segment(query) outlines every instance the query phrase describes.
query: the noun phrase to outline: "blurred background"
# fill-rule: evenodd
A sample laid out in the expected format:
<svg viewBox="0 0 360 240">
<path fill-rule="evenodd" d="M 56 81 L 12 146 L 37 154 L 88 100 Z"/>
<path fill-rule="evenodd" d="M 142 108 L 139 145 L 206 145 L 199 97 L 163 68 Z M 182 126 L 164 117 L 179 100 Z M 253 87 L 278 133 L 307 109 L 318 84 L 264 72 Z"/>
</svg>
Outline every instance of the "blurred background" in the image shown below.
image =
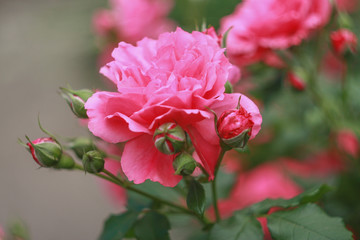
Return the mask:
<svg viewBox="0 0 360 240">
<path fill-rule="evenodd" d="M 27 151 L 16 142 L 18 138 L 25 139 L 25 134 L 34 139 L 44 136 L 37 124 L 38 114 L 45 129 L 65 137 L 89 136 L 88 130 L 81 126 L 58 92 L 59 87 L 69 84 L 73 89 L 90 88 L 109 88 L 98 72 L 99 66 L 109 61 L 109 52 L 119 40 L 119 36 L 133 42 L 139 40 L 123 31 L 114 36 L 115 24 L 109 32 L 101 33 L 110 23 L 99 20 L 100 32 L 95 36 L 93 24 L 93 14 L 100 8 L 110 9 L 108 1 L 68 0 L 0 0 L 0 110 L 1 114 L 0 161 L 0 226 L 6 228 L 20 218 L 30 231 L 31 239 L 40 240 L 84 239 L 91 240 L 98 237 L 102 229 L 103 222 L 109 214 L 119 212 L 122 208 L 110 202 L 94 177 L 77 172 L 58 171 L 47 169 L 39 169 Z M 284 53 L 292 55 L 304 65 L 292 62 L 286 68 L 270 66 L 260 61 L 242 68 L 242 79 L 233 87 L 255 100 L 261 109 L 264 121 L 259 135 L 244 153 L 229 156 L 225 161 L 232 166 L 232 178 L 221 186 L 226 192 L 223 197 L 228 197 L 237 173 L 255 168 L 269 161 L 278 166 L 286 165 L 288 169 L 296 170 L 291 179 L 304 190 L 317 183 L 328 183 L 334 186 L 335 191 L 326 198 L 322 204 L 330 215 L 343 217 L 347 225 L 360 233 L 360 207 L 358 193 L 360 181 L 359 139 L 360 129 L 358 122 L 360 115 L 360 59 L 358 54 L 340 60 L 347 61 L 349 71 L 346 77 L 349 106 L 345 109 L 338 100 L 342 93 L 340 80 L 344 63 L 335 60 L 319 73 L 318 89 L 326 103 L 325 109 L 314 102 L 312 89 L 304 86 L 310 82 L 305 77 L 301 87 L 288 80 L 288 73 L 299 69 L 305 73 L 312 68 L 315 55 L 313 42 L 321 43 L 323 50 L 331 52 L 328 34 L 341 26 L 341 21 L 360 22 L 360 13 L 353 11 L 350 17 L 347 13 L 333 14 L 332 19 L 322 33 L 313 35 L 314 41 L 303 41 L 301 45 L 286 49 Z M 178 0 L 169 14 L 169 18 L 176 21 L 171 26 L 179 25 L 189 31 L 193 30 L 206 19 L 206 24 L 219 28 L 221 18 L 233 12 L 240 0 Z M 353 149 L 357 150 L 356 154 L 350 155 L 336 142 L 336 136 L 343 129 L 353 129 L 351 137 Z M 326 111 L 335 116 L 344 115 L 343 124 L 335 128 L 326 115 Z M 359 37 L 360 26 L 351 24 L 352 29 Z M 297 171 L 306 176 L 295 176 Z M 309 176 L 313 173 L 327 176 Z M 162 17 L 167 18 L 167 13 Z"/>
<path fill-rule="evenodd" d="M 25 134 L 34 139 L 45 135 L 38 129 L 37 119 L 38 113 L 45 128 L 65 136 L 86 136 L 87 132 L 79 126 L 78 122 L 58 92 L 59 87 L 69 84 L 74 88 L 97 88 L 101 83 L 96 65 L 96 49 L 94 37 L 91 28 L 91 18 L 95 9 L 107 4 L 106 1 L 70 0 L 33 0 L 29 1 L 17 0 L 0 0 L 0 107 L 1 111 L 0 164 L 0 224 L 5 228 L 12 222 L 21 218 L 28 226 L 32 239 L 42 240 L 79 239 L 96 239 L 102 229 L 102 221 L 112 212 L 117 211 L 101 192 L 96 180 L 92 177 L 78 172 L 60 172 L 38 168 L 27 151 L 17 143 L 17 138 L 24 138 Z"/>
</svg>

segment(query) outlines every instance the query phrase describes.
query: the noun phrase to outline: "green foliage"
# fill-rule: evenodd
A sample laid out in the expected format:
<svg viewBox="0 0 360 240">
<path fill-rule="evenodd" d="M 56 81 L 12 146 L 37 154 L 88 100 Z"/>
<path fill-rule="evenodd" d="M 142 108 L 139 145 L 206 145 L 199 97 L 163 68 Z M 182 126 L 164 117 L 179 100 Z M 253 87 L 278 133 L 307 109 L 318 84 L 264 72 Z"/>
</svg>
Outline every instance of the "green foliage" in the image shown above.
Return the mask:
<svg viewBox="0 0 360 240">
<path fill-rule="evenodd" d="M 189 189 L 186 201 L 187 201 L 187 204 L 188 208 L 192 210 L 201 216 L 204 214 L 205 206 L 205 202 L 206 198 L 205 195 L 205 191 L 203 187 L 199 182 L 194 179 L 192 179 L 189 184 Z"/>
<path fill-rule="evenodd" d="M 275 212 L 268 217 L 268 226 L 272 236 L 276 240 L 352 240 L 352 233 L 346 229 L 343 222 L 340 218 L 330 217 L 323 212 L 316 204 L 308 204 L 307 205 L 301 206 L 293 210 Z"/>
<path fill-rule="evenodd" d="M 136 223 L 134 227 L 134 232 L 137 240 L 170 240 L 169 233 L 170 228 L 170 224 L 166 216 L 154 211 L 150 211 L 145 213 L 144 217 L 138 221 Z"/>
<path fill-rule="evenodd" d="M 317 202 L 323 195 L 331 190 L 330 186 L 324 185 L 323 185 L 319 187 L 315 187 L 301 194 L 300 194 L 293 198 L 285 200 L 286 199 L 267 199 L 251 206 L 247 210 L 257 215 L 265 214 L 273 207 L 277 207 L 286 208 L 295 207 L 299 205 L 313 202 Z"/>
<path fill-rule="evenodd" d="M 233 216 L 229 218 L 216 224 L 215 224 L 211 231 L 209 240 L 217 240 L 221 239 L 232 240 L 263 240 L 263 232 L 260 224 L 254 216 L 238 212 Z"/>
<path fill-rule="evenodd" d="M 133 226 L 138 217 L 139 213 L 139 212 L 138 212 L 130 210 L 118 215 L 111 215 L 106 221 L 104 225 L 103 230 L 99 238 L 99 240 L 120 240 L 124 238 L 129 231 Z"/>
</svg>

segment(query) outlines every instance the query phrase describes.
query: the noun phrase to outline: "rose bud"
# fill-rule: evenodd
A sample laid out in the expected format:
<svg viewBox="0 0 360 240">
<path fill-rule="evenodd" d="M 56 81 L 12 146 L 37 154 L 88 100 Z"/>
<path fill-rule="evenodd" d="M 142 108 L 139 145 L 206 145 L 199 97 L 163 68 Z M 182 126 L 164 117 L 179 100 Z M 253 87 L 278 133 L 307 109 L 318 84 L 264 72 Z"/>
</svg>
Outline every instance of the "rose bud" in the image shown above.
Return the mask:
<svg viewBox="0 0 360 240">
<path fill-rule="evenodd" d="M 347 29 L 339 29 L 338 31 L 332 32 L 330 37 L 333 48 L 336 54 L 342 55 L 343 54 L 348 50 L 349 50 L 353 53 L 355 53 L 356 52 L 358 40 L 356 35 L 354 33 Z"/>
<path fill-rule="evenodd" d="M 85 107 L 84 106 L 86 101 L 93 95 L 93 91 L 86 89 L 78 90 L 76 91 L 71 89 L 61 88 L 61 94 L 65 100 L 66 100 L 74 114 L 78 117 L 81 118 L 88 118 Z"/>
<path fill-rule="evenodd" d="M 56 165 L 54 167 L 58 169 L 73 169 L 75 165 L 75 161 L 74 160 L 69 154 L 65 153 L 63 153 L 60 159 Z"/>
<path fill-rule="evenodd" d="M 173 167 L 175 171 L 175 174 L 180 175 L 191 175 L 195 169 L 196 167 L 196 162 L 193 157 L 189 154 L 185 152 L 183 152 L 176 157 L 173 163 Z"/>
<path fill-rule="evenodd" d="M 83 166 L 85 171 L 91 173 L 97 173 L 101 172 L 104 168 L 104 163 L 105 163 L 103 154 L 101 152 L 94 150 L 93 150 L 84 154 L 82 160 Z"/>
<path fill-rule="evenodd" d="M 29 143 L 27 143 L 29 150 L 32 155 L 34 160 L 42 167 L 52 167 L 56 165 L 59 161 L 62 155 L 62 149 L 60 145 L 54 140 L 51 138 L 40 138 L 30 142 L 29 138 Z"/>
<path fill-rule="evenodd" d="M 81 160 L 85 153 L 90 151 L 93 150 L 98 150 L 91 139 L 83 137 L 73 138 L 69 143 L 69 147 L 73 150 L 77 157 L 79 157 Z"/>
<path fill-rule="evenodd" d="M 306 84 L 304 80 L 296 74 L 293 72 L 289 72 L 287 76 L 287 78 L 293 88 L 299 91 L 303 91 L 306 87 Z"/>
<path fill-rule="evenodd" d="M 252 128 L 255 123 L 251 120 L 251 116 L 241 105 L 238 109 L 228 110 L 222 113 L 217 122 L 217 131 L 219 136 L 221 140 L 227 147 L 234 148 L 244 148 L 251 135 Z"/>
<path fill-rule="evenodd" d="M 169 155 L 177 153 L 183 150 L 186 141 L 186 137 L 185 133 L 181 127 L 175 123 L 165 123 L 160 126 L 155 132 L 153 137 L 154 143 L 157 149 L 161 152 Z"/>
</svg>

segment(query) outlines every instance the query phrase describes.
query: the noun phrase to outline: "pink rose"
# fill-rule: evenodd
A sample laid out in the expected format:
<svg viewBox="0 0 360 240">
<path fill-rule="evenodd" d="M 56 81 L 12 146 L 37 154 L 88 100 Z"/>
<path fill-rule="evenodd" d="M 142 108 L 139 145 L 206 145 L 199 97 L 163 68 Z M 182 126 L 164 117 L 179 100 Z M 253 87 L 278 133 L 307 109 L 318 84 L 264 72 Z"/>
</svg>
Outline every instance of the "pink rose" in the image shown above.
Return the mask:
<svg viewBox="0 0 360 240">
<path fill-rule="evenodd" d="M 145 37 L 149 37 L 153 38 L 158 37 L 159 34 L 173 29 L 175 24 L 170 20 L 166 18 L 170 11 L 173 5 L 172 0 L 110 0 L 111 10 L 101 10 L 95 13 L 93 20 L 94 29 L 100 36 L 107 36 L 112 33 L 116 35 L 117 39 L 120 40 L 133 43 Z"/>
<path fill-rule="evenodd" d="M 174 175 L 172 164 L 174 156 L 161 153 L 154 145 L 153 134 L 161 124 L 174 122 L 187 132 L 204 167 L 212 177 L 218 155 L 220 151 L 219 140 L 215 131 L 213 115 L 208 111 L 207 106 L 219 114 L 225 110 L 235 108 L 241 94 L 224 94 L 224 85 L 229 75 L 230 64 L 215 40 L 208 35 L 198 32 L 188 33 L 178 28 L 175 32 L 161 34 L 158 40 L 144 39 L 138 42 L 136 47 L 122 41 L 112 54 L 114 60 L 101 69 L 101 73 L 117 84 L 118 92 L 97 92 L 88 100 L 85 106 L 89 117 L 89 129 L 95 135 L 110 143 L 126 142 L 121 162 L 122 168 L 126 176 L 136 184 L 141 183 L 148 179 L 159 182 L 166 186 L 175 186 L 182 177 Z M 241 96 L 241 104 L 253 118 L 257 130 L 251 132 L 255 136 L 260 129 L 261 116 L 256 105 L 245 96 Z"/>
<path fill-rule="evenodd" d="M 323 26 L 328 22 L 331 11 L 331 6 L 329 0 L 290 0 L 286 1 L 278 0 L 265 0 L 261 1 L 255 0 L 246 0 L 238 5 L 234 13 L 221 19 L 221 32 L 223 33 L 232 27 L 229 33 L 227 41 L 227 53 L 233 63 L 239 65 L 247 65 L 261 60 L 268 61 L 271 59 L 276 59 L 276 55 L 271 51 L 274 49 L 285 49 L 291 46 L 300 44 L 303 39 L 307 38 L 312 31 Z"/>
</svg>

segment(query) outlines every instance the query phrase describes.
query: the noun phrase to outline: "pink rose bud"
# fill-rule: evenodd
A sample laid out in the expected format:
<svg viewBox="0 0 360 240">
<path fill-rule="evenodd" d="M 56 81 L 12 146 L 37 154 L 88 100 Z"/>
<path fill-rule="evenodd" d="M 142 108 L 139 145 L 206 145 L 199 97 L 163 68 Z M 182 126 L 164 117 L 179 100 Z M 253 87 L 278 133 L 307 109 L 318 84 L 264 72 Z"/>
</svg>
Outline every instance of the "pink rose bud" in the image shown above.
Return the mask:
<svg viewBox="0 0 360 240">
<path fill-rule="evenodd" d="M 349 50 L 353 53 L 355 53 L 357 49 L 357 45 L 358 41 L 357 37 L 354 33 L 347 29 L 339 29 L 338 31 L 332 32 L 330 37 L 331 39 L 332 45 L 335 52 L 336 53 L 340 55 L 345 53 L 348 49 Z"/>
<path fill-rule="evenodd" d="M 186 141 L 186 137 L 185 133 L 181 127 L 175 123 L 166 123 L 164 124 L 163 124 L 155 131 L 153 139 L 156 147 L 159 151 L 165 154 L 170 155 L 177 153 L 183 150 Z"/>
<path fill-rule="evenodd" d="M 254 126 L 254 122 L 252 120 L 251 114 L 249 114 L 241 105 L 238 109 L 228 110 L 222 113 L 220 117 L 217 122 L 217 130 L 222 142 L 226 144 L 228 147 L 235 148 L 241 148 L 245 147 L 251 135 L 252 127 Z"/>
<path fill-rule="evenodd" d="M 299 91 L 303 91 L 306 87 L 306 84 L 304 80 L 296 74 L 292 72 L 289 72 L 287 78 L 290 83 L 292 87 Z"/>
<path fill-rule="evenodd" d="M 80 118 L 88 118 L 85 107 L 84 106 L 86 101 L 93 95 L 93 91 L 86 89 L 77 90 L 77 91 L 70 89 L 61 88 L 61 93 L 63 97 L 67 102 L 75 115 Z"/>
<path fill-rule="evenodd" d="M 30 153 L 32 154 L 33 158 L 40 166 L 45 167 L 52 167 L 56 165 L 59 161 L 62 155 L 62 149 L 60 145 L 54 140 L 51 138 L 40 138 L 26 144 L 29 148 Z"/>
<path fill-rule="evenodd" d="M 103 154 L 101 152 L 94 150 L 93 150 L 84 154 L 82 160 L 83 166 L 85 171 L 91 173 L 98 173 L 103 171 L 105 162 Z"/>
</svg>

